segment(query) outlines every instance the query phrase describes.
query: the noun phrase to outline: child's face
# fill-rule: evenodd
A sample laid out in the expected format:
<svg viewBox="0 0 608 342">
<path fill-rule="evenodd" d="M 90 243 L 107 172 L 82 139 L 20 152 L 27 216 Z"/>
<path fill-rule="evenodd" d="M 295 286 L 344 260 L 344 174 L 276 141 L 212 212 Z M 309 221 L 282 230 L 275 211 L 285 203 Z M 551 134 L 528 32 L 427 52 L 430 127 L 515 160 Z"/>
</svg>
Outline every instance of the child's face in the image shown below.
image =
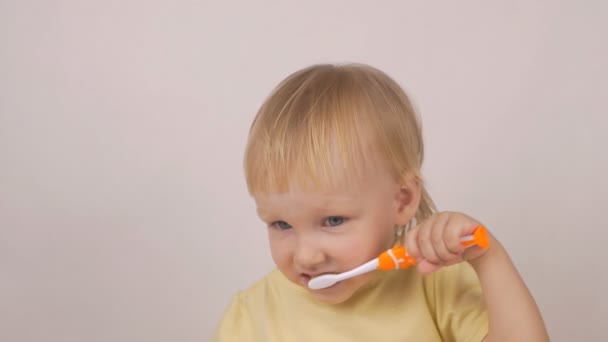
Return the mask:
<svg viewBox="0 0 608 342">
<path fill-rule="evenodd" d="M 391 246 L 394 240 L 395 225 L 409 222 L 416 210 L 407 206 L 417 206 L 417 201 L 411 201 L 417 196 L 407 193 L 412 189 L 405 189 L 380 170 L 376 170 L 362 178 L 356 186 L 343 186 L 333 191 L 321 192 L 292 190 L 286 193 L 273 193 L 254 196 L 260 217 L 269 225 L 269 238 L 272 256 L 279 270 L 291 281 L 307 289 L 307 283 L 311 278 L 326 273 L 339 273 L 347 271 L 377 257 L 382 252 Z M 329 288 L 309 291 L 320 301 L 332 304 L 341 303 L 349 298 L 374 275 L 371 273 L 340 282 Z"/>
</svg>

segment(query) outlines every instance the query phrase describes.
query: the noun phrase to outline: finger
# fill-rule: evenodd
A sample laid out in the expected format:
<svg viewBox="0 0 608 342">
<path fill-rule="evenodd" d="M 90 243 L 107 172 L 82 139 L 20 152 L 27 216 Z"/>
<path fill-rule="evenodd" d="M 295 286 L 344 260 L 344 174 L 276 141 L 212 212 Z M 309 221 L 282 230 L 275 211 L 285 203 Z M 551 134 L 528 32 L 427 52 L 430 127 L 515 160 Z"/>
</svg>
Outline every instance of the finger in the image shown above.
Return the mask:
<svg viewBox="0 0 608 342">
<path fill-rule="evenodd" d="M 424 223 L 421 224 L 416 226 L 408 231 L 405 238 L 405 242 L 408 255 L 413 257 L 418 260 L 421 256 L 420 251 L 418 247 L 417 240 L 417 236 L 420 229 L 424 224 Z"/>
<path fill-rule="evenodd" d="M 458 228 L 452 234 L 458 234 L 450 239 L 457 240 L 457 242 L 453 241 L 449 243 L 453 244 L 457 244 L 457 247 L 461 252 L 463 260 L 467 260 L 473 257 L 479 253 L 479 249 L 475 245 L 469 248 L 465 248 L 460 240 L 463 237 L 472 234 L 479 223 L 475 220 L 465 215 L 459 215 L 455 222 Z"/>
<path fill-rule="evenodd" d="M 441 268 L 442 266 L 428 262 L 427 260 L 421 260 L 417 267 L 418 272 L 422 274 L 429 274 Z"/>
<path fill-rule="evenodd" d="M 426 220 L 421 222 L 417 225 L 408 231 L 406 235 L 406 246 L 408 254 L 416 259 L 421 259 L 423 258 L 418 241 L 420 231 L 423 231 L 427 229 L 427 227 L 431 226 L 436 216 L 432 216 Z"/>
<path fill-rule="evenodd" d="M 450 228 L 444 231 L 444 243 L 446 247 L 450 254 L 457 255 L 460 259 L 466 248 L 462 244 L 460 240 L 462 233 L 462 228 L 465 223 L 458 217 L 454 218 L 453 216 L 450 222 Z"/>
<path fill-rule="evenodd" d="M 438 257 L 444 265 L 445 264 L 452 263 L 461 259 L 459 254 L 451 251 L 448 247 L 446 241 L 446 237 L 456 230 L 451 221 L 452 215 L 445 213 L 435 221 L 435 226 L 432 233 L 432 240 L 435 251 Z"/>
<path fill-rule="evenodd" d="M 438 227 L 441 227 L 441 225 L 437 225 L 437 221 L 443 219 L 443 216 L 438 216 L 437 219 L 431 222 L 418 232 L 417 239 L 418 244 L 422 257 L 429 262 L 436 264 L 441 263 L 441 259 L 438 256 L 435 249 L 433 238 L 434 234 L 437 234 L 433 231 Z"/>
</svg>

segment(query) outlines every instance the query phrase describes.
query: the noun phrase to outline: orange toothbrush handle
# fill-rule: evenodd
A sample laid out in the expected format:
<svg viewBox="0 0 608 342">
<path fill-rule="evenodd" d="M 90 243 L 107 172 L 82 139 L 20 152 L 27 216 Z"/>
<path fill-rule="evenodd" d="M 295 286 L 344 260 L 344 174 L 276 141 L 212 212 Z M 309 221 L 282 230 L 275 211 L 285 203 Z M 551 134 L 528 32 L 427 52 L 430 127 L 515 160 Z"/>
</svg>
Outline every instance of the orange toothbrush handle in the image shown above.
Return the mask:
<svg viewBox="0 0 608 342">
<path fill-rule="evenodd" d="M 475 229 L 472 235 L 469 236 L 467 240 L 460 242 L 464 247 L 468 247 L 476 245 L 486 250 L 489 246 L 489 236 L 486 229 L 483 225 L 478 225 Z"/>
<path fill-rule="evenodd" d="M 400 245 L 396 245 L 396 246 L 382 253 L 378 258 L 378 264 L 377 269 L 385 271 L 399 269 L 403 269 L 408 268 L 416 264 L 416 260 L 412 257 L 408 255 L 405 247 Z"/>
<path fill-rule="evenodd" d="M 405 269 L 410 267 L 416 265 L 416 260 L 412 257 L 408 255 L 405 247 L 401 245 L 397 245 L 392 248 L 382 253 L 378 258 L 378 264 L 377 269 L 385 271 L 399 269 Z M 489 246 L 489 237 L 486 228 L 481 225 L 476 227 L 472 235 L 462 238 L 461 244 L 465 247 L 469 247 L 475 245 L 479 246 L 480 248 L 487 249 Z"/>
</svg>

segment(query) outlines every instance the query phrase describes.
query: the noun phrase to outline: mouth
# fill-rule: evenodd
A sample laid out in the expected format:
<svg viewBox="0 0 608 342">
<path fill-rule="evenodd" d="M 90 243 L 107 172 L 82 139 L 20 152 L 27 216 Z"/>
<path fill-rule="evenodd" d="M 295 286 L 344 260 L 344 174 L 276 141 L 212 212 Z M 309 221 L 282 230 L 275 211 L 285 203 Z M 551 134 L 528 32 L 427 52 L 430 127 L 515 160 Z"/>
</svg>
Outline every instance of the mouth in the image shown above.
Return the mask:
<svg viewBox="0 0 608 342">
<path fill-rule="evenodd" d="M 307 285 L 309 281 L 314 277 L 308 274 L 303 273 L 299 275 L 299 277 L 301 281 L 304 285 Z"/>
<path fill-rule="evenodd" d="M 301 284 L 306 288 L 309 289 L 308 284 L 309 283 L 311 279 L 324 275 L 333 274 L 339 274 L 336 272 L 326 272 L 322 273 L 317 273 L 313 274 L 305 273 L 301 273 L 299 276 Z M 330 288 L 336 286 L 336 285 L 341 282 L 336 282 L 338 283 L 326 288 Z"/>
</svg>

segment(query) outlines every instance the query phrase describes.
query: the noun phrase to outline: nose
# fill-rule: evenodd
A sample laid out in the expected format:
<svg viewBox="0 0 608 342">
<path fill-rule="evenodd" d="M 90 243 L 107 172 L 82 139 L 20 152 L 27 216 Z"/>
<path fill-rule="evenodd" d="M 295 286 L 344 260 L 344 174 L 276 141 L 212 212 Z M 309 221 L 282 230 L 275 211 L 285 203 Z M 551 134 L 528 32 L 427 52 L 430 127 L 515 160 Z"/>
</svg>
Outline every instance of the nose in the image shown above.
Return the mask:
<svg viewBox="0 0 608 342">
<path fill-rule="evenodd" d="M 307 238 L 300 238 L 297 242 L 294 253 L 294 261 L 297 266 L 305 272 L 315 272 L 317 268 L 323 264 L 326 260 L 326 256 L 323 250 L 318 242 L 313 239 Z"/>
</svg>

